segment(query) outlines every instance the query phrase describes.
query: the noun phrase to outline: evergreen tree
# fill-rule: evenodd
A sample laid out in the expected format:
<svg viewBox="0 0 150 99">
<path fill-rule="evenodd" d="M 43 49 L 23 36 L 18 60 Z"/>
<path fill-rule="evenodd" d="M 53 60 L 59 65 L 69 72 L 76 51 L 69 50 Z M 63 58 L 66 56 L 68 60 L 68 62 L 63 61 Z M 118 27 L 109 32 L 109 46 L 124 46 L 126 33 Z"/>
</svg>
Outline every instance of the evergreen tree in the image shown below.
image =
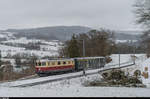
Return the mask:
<svg viewBox="0 0 150 99">
<path fill-rule="evenodd" d="M 21 58 L 20 54 L 17 54 L 15 57 L 15 61 L 17 66 L 20 66 L 21 64 Z"/>
<path fill-rule="evenodd" d="M 69 57 L 71 58 L 75 57 L 79 57 L 80 55 L 79 51 L 78 42 L 74 34 L 73 34 L 72 38 L 68 44 L 67 52 Z"/>
</svg>

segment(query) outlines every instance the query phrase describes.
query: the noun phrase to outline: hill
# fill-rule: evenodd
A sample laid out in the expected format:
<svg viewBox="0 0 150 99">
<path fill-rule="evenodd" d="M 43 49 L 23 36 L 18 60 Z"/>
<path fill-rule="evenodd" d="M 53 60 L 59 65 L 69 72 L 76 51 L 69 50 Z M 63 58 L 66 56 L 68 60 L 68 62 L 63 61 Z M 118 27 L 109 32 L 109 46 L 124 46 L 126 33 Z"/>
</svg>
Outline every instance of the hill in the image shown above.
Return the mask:
<svg viewBox="0 0 150 99">
<path fill-rule="evenodd" d="M 88 27 L 78 26 L 55 26 L 53 27 L 46 27 L 40 28 L 24 29 L 9 29 L 5 31 L 10 32 L 15 32 L 14 36 L 17 37 L 27 37 L 29 39 L 33 39 L 33 38 L 37 39 L 52 40 L 58 40 L 62 41 L 66 40 L 70 38 L 72 34 L 86 33 L 87 32 L 92 29 Z"/>
<path fill-rule="evenodd" d="M 91 30 L 93 29 L 89 27 L 79 26 L 54 26 L 52 27 L 45 27 L 39 28 L 23 29 L 9 29 L 5 31 L 7 32 L 11 32 L 15 34 L 13 34 L 16 38 L 25 37 L 28 39 L 34 39 L 51 40 L 56 40 L 65 41 L 69 39 L 70 39 L 73 34 L 86 33 Z M 115 31 L 114 37 L 115 35 L 116 40 L 139 40 L 141 35 L 141 31 Z"/>
</svg>

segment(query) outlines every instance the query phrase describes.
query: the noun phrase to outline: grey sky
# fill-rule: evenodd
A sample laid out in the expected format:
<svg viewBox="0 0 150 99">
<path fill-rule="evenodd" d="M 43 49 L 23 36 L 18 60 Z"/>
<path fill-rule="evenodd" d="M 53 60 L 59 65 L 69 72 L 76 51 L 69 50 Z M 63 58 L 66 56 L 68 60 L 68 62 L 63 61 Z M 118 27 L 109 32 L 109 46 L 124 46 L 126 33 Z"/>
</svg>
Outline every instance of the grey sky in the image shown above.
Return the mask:
<svg viewBox="0 0 150 99">
<path fill-rule="evenodd" d="M 117 30 L 117 29 L 121 30 L 132 29 L 136 29 L 137 27 L 134 23 L 134 15 L 132 11 L 133 9 L 132 5 L 134 4 L 135 0 L 0 0 L 0 29 L 17 28 L 27 28 L 38 27 L 51 26 L 68 25 L 66 26 L 73 25 L 80 25 L 87 26 L 95 28 L 100 28 L 100 27 L 104 28 L 113 29 Z"/>
</svg>

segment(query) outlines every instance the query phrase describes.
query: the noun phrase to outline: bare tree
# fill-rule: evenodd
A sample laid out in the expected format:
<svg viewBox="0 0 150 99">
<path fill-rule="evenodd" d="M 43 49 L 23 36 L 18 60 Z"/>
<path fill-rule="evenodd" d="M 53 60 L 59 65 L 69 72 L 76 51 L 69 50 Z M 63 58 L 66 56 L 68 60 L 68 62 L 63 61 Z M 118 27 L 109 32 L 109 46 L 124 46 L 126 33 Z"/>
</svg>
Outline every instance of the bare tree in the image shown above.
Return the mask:
<svg viewBox="0 0 150 99">
<path fill-rule="evenodd" d="M 136 22 L 139 24 L 141 24 L 145 26 L 149 29 L 150 29 L 150 0 L 136 0 L 136 2 L 134 6 L 135 8 L 135 13 L 137 18 Z"/>
<path fill-rule="evenodd" d="M 150 0 L 136 0 L 134 7 L 135 7 L 135 14 L 137 18 L 136 21 L 137 24 L 141 24 L 145 28 L 143 34 L 141 38 L 142 38 L 142 41 L 143 45 L 147 45 L 143 47 L 147 48 L 146 49 L 146 51 L 148 58 L 150 55 Z"/>
</svg>

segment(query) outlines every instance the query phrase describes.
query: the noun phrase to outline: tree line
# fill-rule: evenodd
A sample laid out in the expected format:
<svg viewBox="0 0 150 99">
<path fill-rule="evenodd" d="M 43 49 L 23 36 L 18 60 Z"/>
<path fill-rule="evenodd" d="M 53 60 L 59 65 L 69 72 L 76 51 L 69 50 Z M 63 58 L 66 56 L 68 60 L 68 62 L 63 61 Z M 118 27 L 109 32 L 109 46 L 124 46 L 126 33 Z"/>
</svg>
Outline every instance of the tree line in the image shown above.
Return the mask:
<svg viewBox="0 0 150 99">
<path fill-rule="evenodd" d="M 64 43 L 64 47 L 59 50 L 59 53 L 60 57 L 67 57 L 71 58 L 76 57 L 82 57 L 86 56 L 84 57 L 100 56 L 105 56 L 109 55 L 114 52 L 115 48 L 114 36 L 114 32 L 109 30 L 103 29 L 99 29 L 101 30 L 92 30 L 87 33 L 83 33 L 76 35 L 74 34 L 71 39 L 72 40 L 69 40 Z M 84 54 L 85 52 L 85 56 Z"/>
<path fill-rule="evenodd" d="M 82 33 L 77 35 L 74 34 L 71 39 L 71 40 L 66 41 L 63 46 L 63 47 L 59 49 L 59 56 L 62 57 L 68 58 L 79 57 L 89 57 L 100 56 L 104 56 L 104 57 L 108 56 L 112 54 L 136 54 L 145 53 L 145 48 L 144 46 L 140 46 L 143 44 L 139 42 L 139 45 L 136 45 L 138 44 L 132 42 L 118 43 L 115 42 L 116 39 L 114 35 L 115 32 L 107 29 L 101 29 L 99 30 L 92 30 L 86 33 Z"/>
</svg>

